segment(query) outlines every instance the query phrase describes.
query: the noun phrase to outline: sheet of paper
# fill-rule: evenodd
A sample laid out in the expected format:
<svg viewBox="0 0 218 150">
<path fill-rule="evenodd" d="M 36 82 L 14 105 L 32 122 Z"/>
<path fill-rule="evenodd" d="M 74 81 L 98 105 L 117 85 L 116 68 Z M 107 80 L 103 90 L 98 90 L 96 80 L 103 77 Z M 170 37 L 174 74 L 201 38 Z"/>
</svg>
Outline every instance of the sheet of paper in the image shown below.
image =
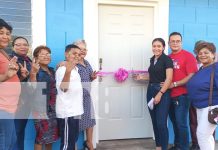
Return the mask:
<svg viewBox="0 0 218 150">
<path fill-rule="evenodd" d="M 149 106 L 150 110 L 153 110 L 154 106 L 154 98 L 152 98 L 148 103 L 148 108 Z"/>
</svg>

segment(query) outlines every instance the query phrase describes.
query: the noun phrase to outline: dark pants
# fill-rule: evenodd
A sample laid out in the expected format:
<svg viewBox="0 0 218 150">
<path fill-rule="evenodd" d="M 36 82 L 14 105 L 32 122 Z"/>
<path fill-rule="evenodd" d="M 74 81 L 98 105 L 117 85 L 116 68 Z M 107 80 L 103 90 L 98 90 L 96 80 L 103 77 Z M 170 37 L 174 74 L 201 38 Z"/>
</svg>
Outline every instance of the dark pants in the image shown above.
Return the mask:
<svg viewBox="0 0 218 150">
<path fill-rule="evenodd" d="M 20 98 L 19 103 L 16 114 L 15 113 L 15 118 L 14 123 L 15 121 L 15 127 L 17 138 L 16 146 L 15 150 L 24 150 L 24 144 L 25 134 L 25 130 L 28 120 L 31 110 L 31 106 L 32 106 L 30 102 L 32 102 L 28 99 L 27 101 L 27 98 L 25 99 Z M 23 96 L 25 95 L 20 95 Z M 23 84 L 25 84 L 24 82 Z"/>
<path fill-rule="evenodd" d="M 15 128 L 17 137 L 16 148 L 16 150 L 24 150 L 24 144 L 25 134 L 25 130 L 28 120 L 29 119 L 16 119 L 14 120 L 15 124 Z"/>
<path fill-rule="evenodd" d="M 189 111 L 189 116 L 190 126 L 190 130 L 192 142 L 193 145 L 198 145 L 197 134 L 196 136 L 197 128 L 197 115 L 195 107 L 194 108 L 191 104 Z"/>
<path fill-rule="evenodd" d="M 180 95 L 180 96 L 173 98 L 172 97 L 170 109 L 169 114 L 171 122 L 172 121 L 174 133 L 175 135 L 174 142 L 175 146 L 179 147 L 182 150 L 189 150 L 189 132 L 188 117 L 190 102 L 190 101 L 187 96 L 188 95 Z"/>
<path fill-rule="evenodd" d="M 60 146 L 60 150 L 75 150 L 75 144 L 78 139 L 79 133 L 79 119 L 75 119 L 74 117 L 70 117 L 66 118 L 58 118 L 58 123 L 60 134 L 61 142 Z"/>
<path fill-rule="evenodd" d="M 162 148 L 162 150 L 167 150 L 168 145 L 169 133 L 168 135 L 167 121 L 170 104 L 170 95 L 169 90 L 162 95 L 161 100 L 159 104 L 155 105 L 153 110 L 149 110 L 152 121 L 153 128 L 155 137 L 156 146 Z M 160 90 L 161 89 L 160 84 L 149 84 L 147 91 L 147 101 L 149 102 L 152 98 L 153 96 L 153 99 Z"/>
</svg>

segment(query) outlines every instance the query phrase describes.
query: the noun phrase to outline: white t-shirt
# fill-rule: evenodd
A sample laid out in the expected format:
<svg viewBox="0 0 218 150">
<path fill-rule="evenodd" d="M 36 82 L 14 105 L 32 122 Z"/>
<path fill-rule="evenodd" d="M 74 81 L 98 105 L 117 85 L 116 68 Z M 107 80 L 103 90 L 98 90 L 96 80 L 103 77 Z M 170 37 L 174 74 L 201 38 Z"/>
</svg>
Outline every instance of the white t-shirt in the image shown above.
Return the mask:
<svg viewBox="0 0 218 150">
<path fill-rule="evenodd" d="M 71 71 L 70 81 L 69 88 L 67 91 L 68 92 L 64 92 L 60 89 L 60 85 L 63 79 L 66 69 L 65 65 L 61 67 L 60 66 L 56 72 L 56 84 L 58 95 L 57 93 L 56 106 L 56 110 L 57 118 L 63 118 L 75 116 L 78 116 L 84 113 L 83 108 L 83 92 L 80 75 L 79 75 L 77 67 Z"/>
</svg>

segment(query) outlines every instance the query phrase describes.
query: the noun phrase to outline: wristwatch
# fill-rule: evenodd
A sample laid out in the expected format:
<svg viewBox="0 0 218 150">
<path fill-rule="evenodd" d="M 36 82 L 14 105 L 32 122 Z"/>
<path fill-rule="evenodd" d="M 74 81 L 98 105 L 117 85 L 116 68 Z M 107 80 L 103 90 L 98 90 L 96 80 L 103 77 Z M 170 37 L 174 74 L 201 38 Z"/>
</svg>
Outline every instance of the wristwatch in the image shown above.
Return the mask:
<svg viewBox="0 0 218 150">
<path fill-rule="evenodd" d="M 177 82 L 173 82 L 174 87 L 177 87 Z"/>
</svg>

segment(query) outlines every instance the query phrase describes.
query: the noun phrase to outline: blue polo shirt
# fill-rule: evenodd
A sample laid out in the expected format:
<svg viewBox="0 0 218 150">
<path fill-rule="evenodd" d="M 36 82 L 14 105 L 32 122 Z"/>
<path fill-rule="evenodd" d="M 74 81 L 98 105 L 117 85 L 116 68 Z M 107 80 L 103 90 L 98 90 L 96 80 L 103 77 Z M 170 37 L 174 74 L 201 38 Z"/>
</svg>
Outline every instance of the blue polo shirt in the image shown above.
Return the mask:
<svg viewBox="0 0 218 150">
<path fill-rule="evenodd" d="M 214 65 L 210 65 L 200 70 L 191 78 L 187 84 L 187 86 L 188 94 L 191 100 L 193 106 L 197 108 L 203 108 L 208 107 L 208 103 L 210 88 L 210 78 L 213 66 Z M 213 94 L 212 105 L 218 105 L 218 63 L 215 63 L 215 70 L 214 83 Z"/>
</svg>

